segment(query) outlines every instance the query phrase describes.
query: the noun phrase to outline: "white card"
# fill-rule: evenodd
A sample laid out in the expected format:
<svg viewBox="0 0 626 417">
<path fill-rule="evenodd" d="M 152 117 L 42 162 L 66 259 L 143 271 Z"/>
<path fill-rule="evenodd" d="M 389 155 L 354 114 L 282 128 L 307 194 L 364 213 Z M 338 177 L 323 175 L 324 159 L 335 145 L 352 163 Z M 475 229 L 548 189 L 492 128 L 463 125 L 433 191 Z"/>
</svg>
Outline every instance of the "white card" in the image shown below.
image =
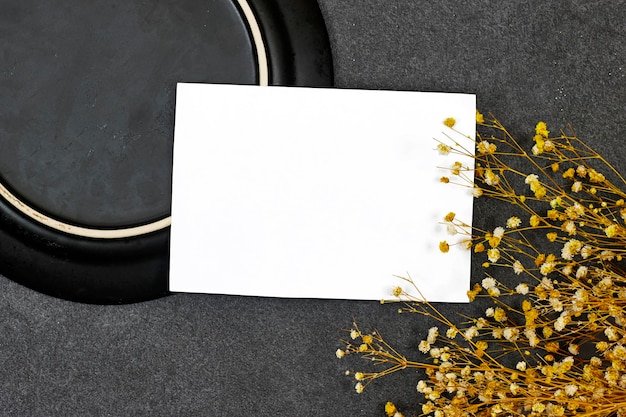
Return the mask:
<svg viewBox="0 0 626 417">
<path fill-rule="evenodd" d="M 446 255 L 439 251 L 439 241 L 455 242 L 440 222 L 449 211 L 471 224 L 473 200 L 467 188 L 441 184 L 439 178 L 447 172 L 440 167 L 449 166 L 459 157 L 440 157 L 435 139 L 453 132 L 441 123 L 449 116 L 458 120 L 455 128 L 473 137 L 475 129 L 475 95 L 461 94 L 195 84 L 180 83 L 177 88 L 174 155 L 170 275 L 170 291 L 282 297 L 378 300 L 390 297 L 391 288 L 404 283 L 395 276 L 411 276 L 429 301 L 466 302 L 470 273 L 470 252 L 454 246 Z M 461 161 L 473 167 L 472 158 Z"/>
</svg>

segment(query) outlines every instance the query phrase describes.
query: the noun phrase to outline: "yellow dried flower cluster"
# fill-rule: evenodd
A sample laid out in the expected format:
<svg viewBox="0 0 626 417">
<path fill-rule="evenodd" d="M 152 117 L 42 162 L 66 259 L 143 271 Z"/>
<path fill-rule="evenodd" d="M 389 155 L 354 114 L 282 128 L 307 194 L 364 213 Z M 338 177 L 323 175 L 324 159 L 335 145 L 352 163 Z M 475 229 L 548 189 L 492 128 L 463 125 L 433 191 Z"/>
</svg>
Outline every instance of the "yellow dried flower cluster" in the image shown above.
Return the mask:
<svg viewBox="0 0 626 417">
<path fill-rule="evenodd" d="M 383 367 L 375 372 L 347 372 L 356 379 L 355 389 L 359 393 L 376 378 L 407 368 L 420 370 L 423 376 L 416 385 L 423 399 L 418 412 L 433 416 L 626 416 L 626 274 L 622 268 L 626 245 L 626 180 L 602 157 L 574 135 L 551 134 L 546 123 L 540 121 L 526 141 L 518 141 L 496 119 L 477 113 L 479 128 L 475 142 L 475 169 L 473 175 L 452 159 L 449 172 L 466 181 L 466 185 L 476 197 L 493 199 L 510 204 L 511 212 L 503 224 L 469 231 L 453 212 L 442 218 L 451 235 L 460 234 L 466 248 L 470 246 L 485 269 L 485 276 L 468 291 L 469 301 L 484 303 L 483 313 L 474 317 L 462 316 L 458 321 L 444 315 L 423 298 L 411 279 L 404 277 L 405 287 L 393 289 L 394 300 L 404 302 L 400 312 L 421 314 L 437 322 L 417 344 L 417 348 L 425 357 L 413 362 L 393 348 L 376 332 L 361 333 L 355 322 L 345 347 L 337 351 L 337 357 L 355 354 Z M 450 154 L 467 154 L 464 147 L 455 142 L 439 145 Z M 438 245 L 442 252 L 453 250 L 455 245 L 444 241 Z M 395 416 L 396 407 L 390 403 L 384 412 Z"/>
</svg>

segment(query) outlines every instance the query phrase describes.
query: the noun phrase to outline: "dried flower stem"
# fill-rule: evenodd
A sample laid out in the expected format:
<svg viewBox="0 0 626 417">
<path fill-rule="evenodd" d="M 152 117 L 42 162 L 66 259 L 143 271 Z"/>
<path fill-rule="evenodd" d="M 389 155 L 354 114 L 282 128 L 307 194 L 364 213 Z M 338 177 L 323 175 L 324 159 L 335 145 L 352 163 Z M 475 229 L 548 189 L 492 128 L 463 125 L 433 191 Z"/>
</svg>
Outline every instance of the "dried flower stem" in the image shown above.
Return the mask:
<svg viewBox="0 0 626 417">
<path fill-rule="evenodd" d="M 394 301 L 403 302 L 400 312 L 420 314 L 437 322 L 417 348 L 426 356 L 424 361 L 409 360 L 386 342 L 378 331 L 362 333 L 355 322 L 350 337 L 336 355 L 355 354 L 382 368 L 374 372 L 347 372 L 357 378 L 356 389 L 359 393 L 375 379 L 406 368 L 420 369 L 426 377 L 417 383 L 417 389 L 423 396 L 422 413 L 437 416 L 626 416 L 626 276 L 621 265 L 626 249 L 626 181 L 621 174 L 573 133 L 551 135 L 543 121 L 537 124 L 529 151 L 493 117 L 485 118 L 477 112 L 480 131 L 475 142 L 462 145 L 452 136 L 472 140 L 454 129 L 453 119 L 445 119 L 450 132 L 437 146 L 439 153 L 475 157 L 475 170 L 456 162 L 447 168 L 449 176 L 442 177 L 442 183 L 468 187 L 475 196 L 508 203 L 513 210 L 505 225 L 483 230 L 468 225 L 450 212 L 441 222 L 452 235 L 462 235 L 458 243 L 441 242 L 440 249 L 444 252 L 470 248 L 484 260 L 485 277 L 468 291 L 468 298 L 485 306 L 484 313 L 474 317 L 467 315 L 449 319 L 424 298 L 410 277 L 401 277 L 405 285 L 394 290 Z"/>
</svg>

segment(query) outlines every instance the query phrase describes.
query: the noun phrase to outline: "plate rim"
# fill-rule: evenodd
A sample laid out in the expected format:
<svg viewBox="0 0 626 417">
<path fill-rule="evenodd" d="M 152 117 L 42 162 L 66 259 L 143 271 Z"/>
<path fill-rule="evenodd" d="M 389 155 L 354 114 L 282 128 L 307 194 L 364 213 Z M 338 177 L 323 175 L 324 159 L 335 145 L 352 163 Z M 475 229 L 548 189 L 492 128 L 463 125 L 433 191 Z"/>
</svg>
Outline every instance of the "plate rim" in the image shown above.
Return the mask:
<svg viewBox="0 0 626 417">
<path fill-rule="evenodd" d="M 169 225 L 135 234 L 107 236 L 71 233 L 35 220 L 17 208 L 8 199 L 0 197 L 0 273 L 9 279 L 39 292 L 62 299 L 93 304 L 123 304 L 146 301 L 169 295 Z M 316 87 L 333 87 L 332 51 L 322 15 L 316 0 L 300 0 L 294 3 L 289 0 L 228 0 L 234 4 L 248 6 L 257 23 L 258 34 L 263 40 L 263 49 L 255 51 L 268 62 L 266 85 L 286 85 Z M 308 26 L 300 25 L 295 19 L 307 16 Z M 171 221 L 171 215 L 157 221 Z M 263 85 L 263 79 L 259 78 L 259 84 Z"/>
</svg>

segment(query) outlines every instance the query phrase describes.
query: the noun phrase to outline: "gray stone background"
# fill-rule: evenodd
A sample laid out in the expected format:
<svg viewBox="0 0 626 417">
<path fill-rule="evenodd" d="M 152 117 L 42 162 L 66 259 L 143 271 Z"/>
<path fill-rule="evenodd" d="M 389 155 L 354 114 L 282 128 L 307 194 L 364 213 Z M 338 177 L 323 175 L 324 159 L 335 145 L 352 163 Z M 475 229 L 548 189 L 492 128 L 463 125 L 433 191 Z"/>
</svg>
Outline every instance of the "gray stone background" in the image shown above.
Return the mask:
<svg viewBox="0 0 626 417">
<path fill-rule="evenodd" d="M 418 317 L 396 315 L 395 307 L 374 302 L 263 299 L 244 297 L 180 294 L 145 303 L 121 306 L 99 306 L 76 304 L 41 295 L 0 276 L 0 415 L 25 416 L 298 416 L 382 416 L 385 401 L 393 400 L 408 412 L 418 413 L 417 374 L 408 371 L 371 384 L 361 396 L 353 392 L 354 381 L 342 375 L 348 363 L 334 358 L 343 332 L 355 318 L 363 325 L 375 327 L 409 355 L 417 355 L 417 342 L 428 325 Z M 529 137 L 537 120 L 545 120 L 554 131 L 572 124 L 577 133 L 618 167 L 625 170 L 623 139 L 626 123 L 626 4 L 620 0 L 526 1 L 320 0 L 333 50 L 337 87 L 476 93 L 479 108 L 500 118 L 516 136 Z M 489 204 L 476 205 L 476 221 L 489 218 Z M 445 311 L 467 311 L 468 305 L 442 306 Z"/>
</svg>

